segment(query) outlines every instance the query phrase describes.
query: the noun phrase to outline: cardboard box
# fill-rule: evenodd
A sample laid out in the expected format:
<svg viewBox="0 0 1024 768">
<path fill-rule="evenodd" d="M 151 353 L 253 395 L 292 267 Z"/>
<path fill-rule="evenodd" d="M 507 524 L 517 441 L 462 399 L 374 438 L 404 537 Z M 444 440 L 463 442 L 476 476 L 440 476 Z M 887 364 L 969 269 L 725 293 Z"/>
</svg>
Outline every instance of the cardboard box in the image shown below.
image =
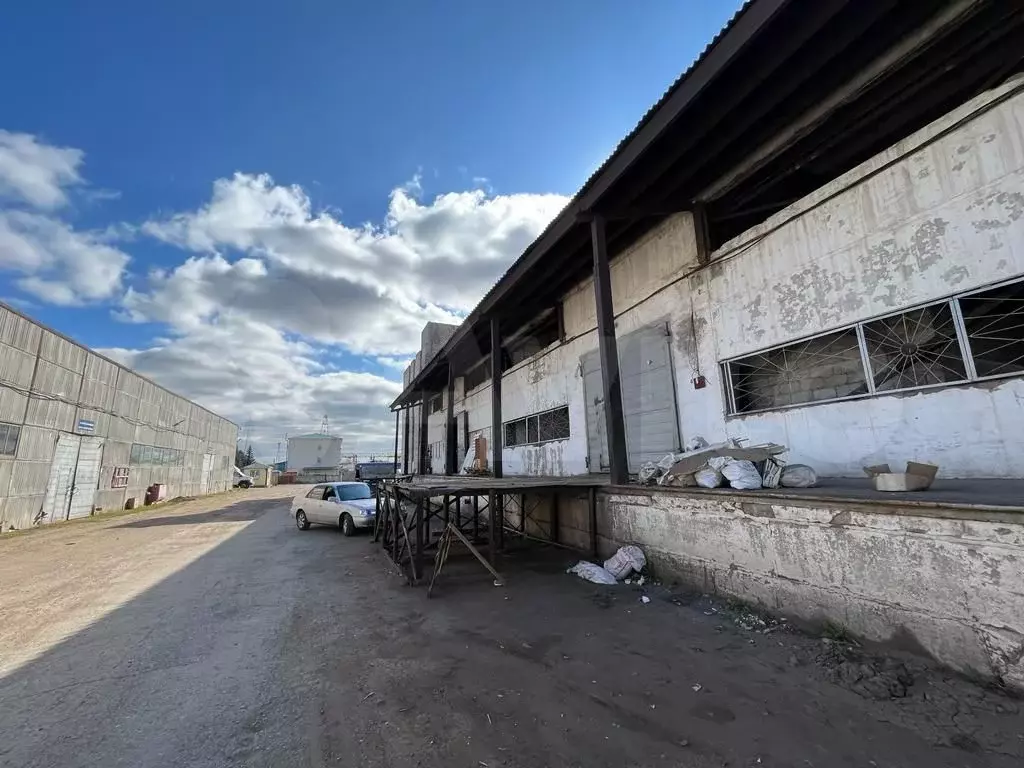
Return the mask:
<svg viewBox="0 0 1024 768">
<path fill-rule="evenodd" d="M 907 462 L 906 472 L 900 473 L 892 472 L 888 464 L 877 465 L 864 468 L 865 473 L 872 478 L 875 489 L 886 492 L 916 491 L 928 489 L 932 485 L 939 468 L 935 465 L 913 462 Z"/>
</svg>

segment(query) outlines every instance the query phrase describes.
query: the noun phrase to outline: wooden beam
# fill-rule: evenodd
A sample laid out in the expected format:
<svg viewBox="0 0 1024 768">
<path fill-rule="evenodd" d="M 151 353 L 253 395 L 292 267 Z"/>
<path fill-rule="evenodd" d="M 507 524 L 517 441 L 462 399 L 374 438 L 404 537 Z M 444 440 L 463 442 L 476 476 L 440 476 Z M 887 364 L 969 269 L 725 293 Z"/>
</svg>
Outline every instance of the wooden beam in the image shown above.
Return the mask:
<svg viewBox="0 0 1024 768">
<path fill-rule="evenodd" d="M 491 438 L 492 460 L 492 473 L 495 478 L 503 478 L 502 457 L 502 445 L 503 441 L 502 424 L 501 386 L 502 378 L 501 351 L 501 337 L 499 319 L 493 315 L 490 319 L 491 351 L 491 380 L 492 422 Z"/>
<path fill-rule="evenodd" d="M 628 483 L 628 468 L 619 366 L 612 299 L 612 291 L 604 221 L 602 217 L 596 216 L 591 224 L 593 256 L 594 285 L 597 308 L 598 339 L 602 376 L 604 411 L 608 441 L 611 481 L 615 486 Z"/>
</svg>

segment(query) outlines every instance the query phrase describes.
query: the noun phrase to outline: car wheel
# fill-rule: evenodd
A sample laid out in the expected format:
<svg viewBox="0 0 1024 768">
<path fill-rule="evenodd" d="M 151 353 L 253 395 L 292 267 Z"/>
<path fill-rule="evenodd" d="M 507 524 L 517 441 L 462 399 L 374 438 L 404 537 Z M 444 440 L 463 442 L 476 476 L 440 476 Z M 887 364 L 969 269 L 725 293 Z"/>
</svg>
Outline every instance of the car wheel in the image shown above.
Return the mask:
<svg viewBox="0 0 1024 768">
<path fill-rule="evenodd" d="M 305 514 L 302 510 L 298 510 L 296 514 L 295 519 L 297 528 L 301 530 L 306 530 L 310 528 L 310 524 Z"/>
<path fill-rule="evenodd" d="M 350 537 L 354 535 L 356 531 L 354 523 L 351 517 L 348 513 L 344 513 L 341 517 L 340 524 L 341 529 L 344 536 Z"/>
</svg>

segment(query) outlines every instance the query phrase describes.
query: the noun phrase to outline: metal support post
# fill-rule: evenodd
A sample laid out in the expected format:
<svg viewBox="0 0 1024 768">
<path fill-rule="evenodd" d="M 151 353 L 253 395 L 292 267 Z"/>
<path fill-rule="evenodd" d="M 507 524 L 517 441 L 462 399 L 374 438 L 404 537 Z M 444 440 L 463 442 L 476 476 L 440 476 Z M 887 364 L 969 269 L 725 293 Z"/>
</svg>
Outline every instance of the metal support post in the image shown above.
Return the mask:
<svg viewBox="0 0 1024 768">
<path fill-rule="evenodd" d="M 399 445 L 400 417 L 401 409 L 397 409 L 395 412 L 395 429 L 394 452 L 394 474 L 397 475 L 399 463 L 398 457 Z"/>
<path fill-rule="evenodd" d="M 559 496 L 557 492 L 552 495 L 551 504 L 550 533 L 550 538 L 552 542 L 557 543 L 559 539 Z"/>
<path fill-rule="evenodd" d="M 410 472 L 410 461 L 411 449 L 410 418 L 411 410 L 407 405 L 404 410 L 404 439 L 403 458 L 404 470 L 403 474 L 408 475 Z"/>
<path fill-rule="evenodd" d="M 592 557 L 598 559 L 598 524 L 596 495 L 596 488 L 592 487 L 588 489 L 588 497 L 590 526 L 590 545 Z"/>
<path fill-rule="evenodd" d="M 591 222 L 593 254 L 594 285 L 597 308 L 599 351 L 602 374 L 603 396 L 610 465 L 611 483 L 617 485 L 626 484 L 628 480 L 628 465 L 618 357 L 604 218 L 596 214 Z"/>
<path fill-rule="evenodd" d="M 492 418 L 491 443 L 492 455 L 492 473 L 495 478 L 503 478 L 502 457 L 502 415 L 501 398 L 502 364 L 500 325 L 498 318 L 491 316 L 490 321 L 491 353 L 491 384 Z"/>
<path fill-rule="evenodd" d="M 421 412 L 419 428 L 419 459 L 418 474 L 423 475 L 427 474 L 426 470 L 427 466 L 427 458 L 429 454 L 428 435 L 428 421 L 429 407 L 428 394 L 425 390 L 421 390 Z"/>
<path fill-rule="evenodd" d="M 445 436 L 445 450 L 446 475 L 452 475 L 457 473 L 457 435 L 454 418 L 454 370 L 449 360 L 449 372 L 446 396 L 447 400 L 447 408 Z"/>
</svg>

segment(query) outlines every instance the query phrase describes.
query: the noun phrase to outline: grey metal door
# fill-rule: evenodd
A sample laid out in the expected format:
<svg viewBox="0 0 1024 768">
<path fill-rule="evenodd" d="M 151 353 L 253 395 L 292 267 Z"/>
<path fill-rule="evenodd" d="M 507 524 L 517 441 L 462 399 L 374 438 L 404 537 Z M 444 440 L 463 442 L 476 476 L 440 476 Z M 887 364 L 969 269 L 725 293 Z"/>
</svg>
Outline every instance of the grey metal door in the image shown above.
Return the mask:
<svg viewBox="0 0 1024 768">
<path fill-rule="evenodd" d="M 75 434 L 59 433 L 43 504 L 43 523 L 66 521 L 74 483 L 75 471 L 81 438 Z"/>
<path fill-rule="evenodd" d="M 68 516 L 69 519 L 89 516 L 93 513 L 96 493 L 98 488 L 103 440 L 98 437 L 82 437 L 80 441 Z"/>
<path fill-rule="evenodd" d="M 674 383 L 667 326 L 661 323 L 635 331 L 618 339 L 619 364 L 629 470 L 635 473 L 644 462 L 660 460 L 665 454 L 680 450 L 680 443 Z M 595 350 L 582 357 L 590 463 L 591 472 L 608 471 L 609 464 L 599 352 Z"/>
</svg>

